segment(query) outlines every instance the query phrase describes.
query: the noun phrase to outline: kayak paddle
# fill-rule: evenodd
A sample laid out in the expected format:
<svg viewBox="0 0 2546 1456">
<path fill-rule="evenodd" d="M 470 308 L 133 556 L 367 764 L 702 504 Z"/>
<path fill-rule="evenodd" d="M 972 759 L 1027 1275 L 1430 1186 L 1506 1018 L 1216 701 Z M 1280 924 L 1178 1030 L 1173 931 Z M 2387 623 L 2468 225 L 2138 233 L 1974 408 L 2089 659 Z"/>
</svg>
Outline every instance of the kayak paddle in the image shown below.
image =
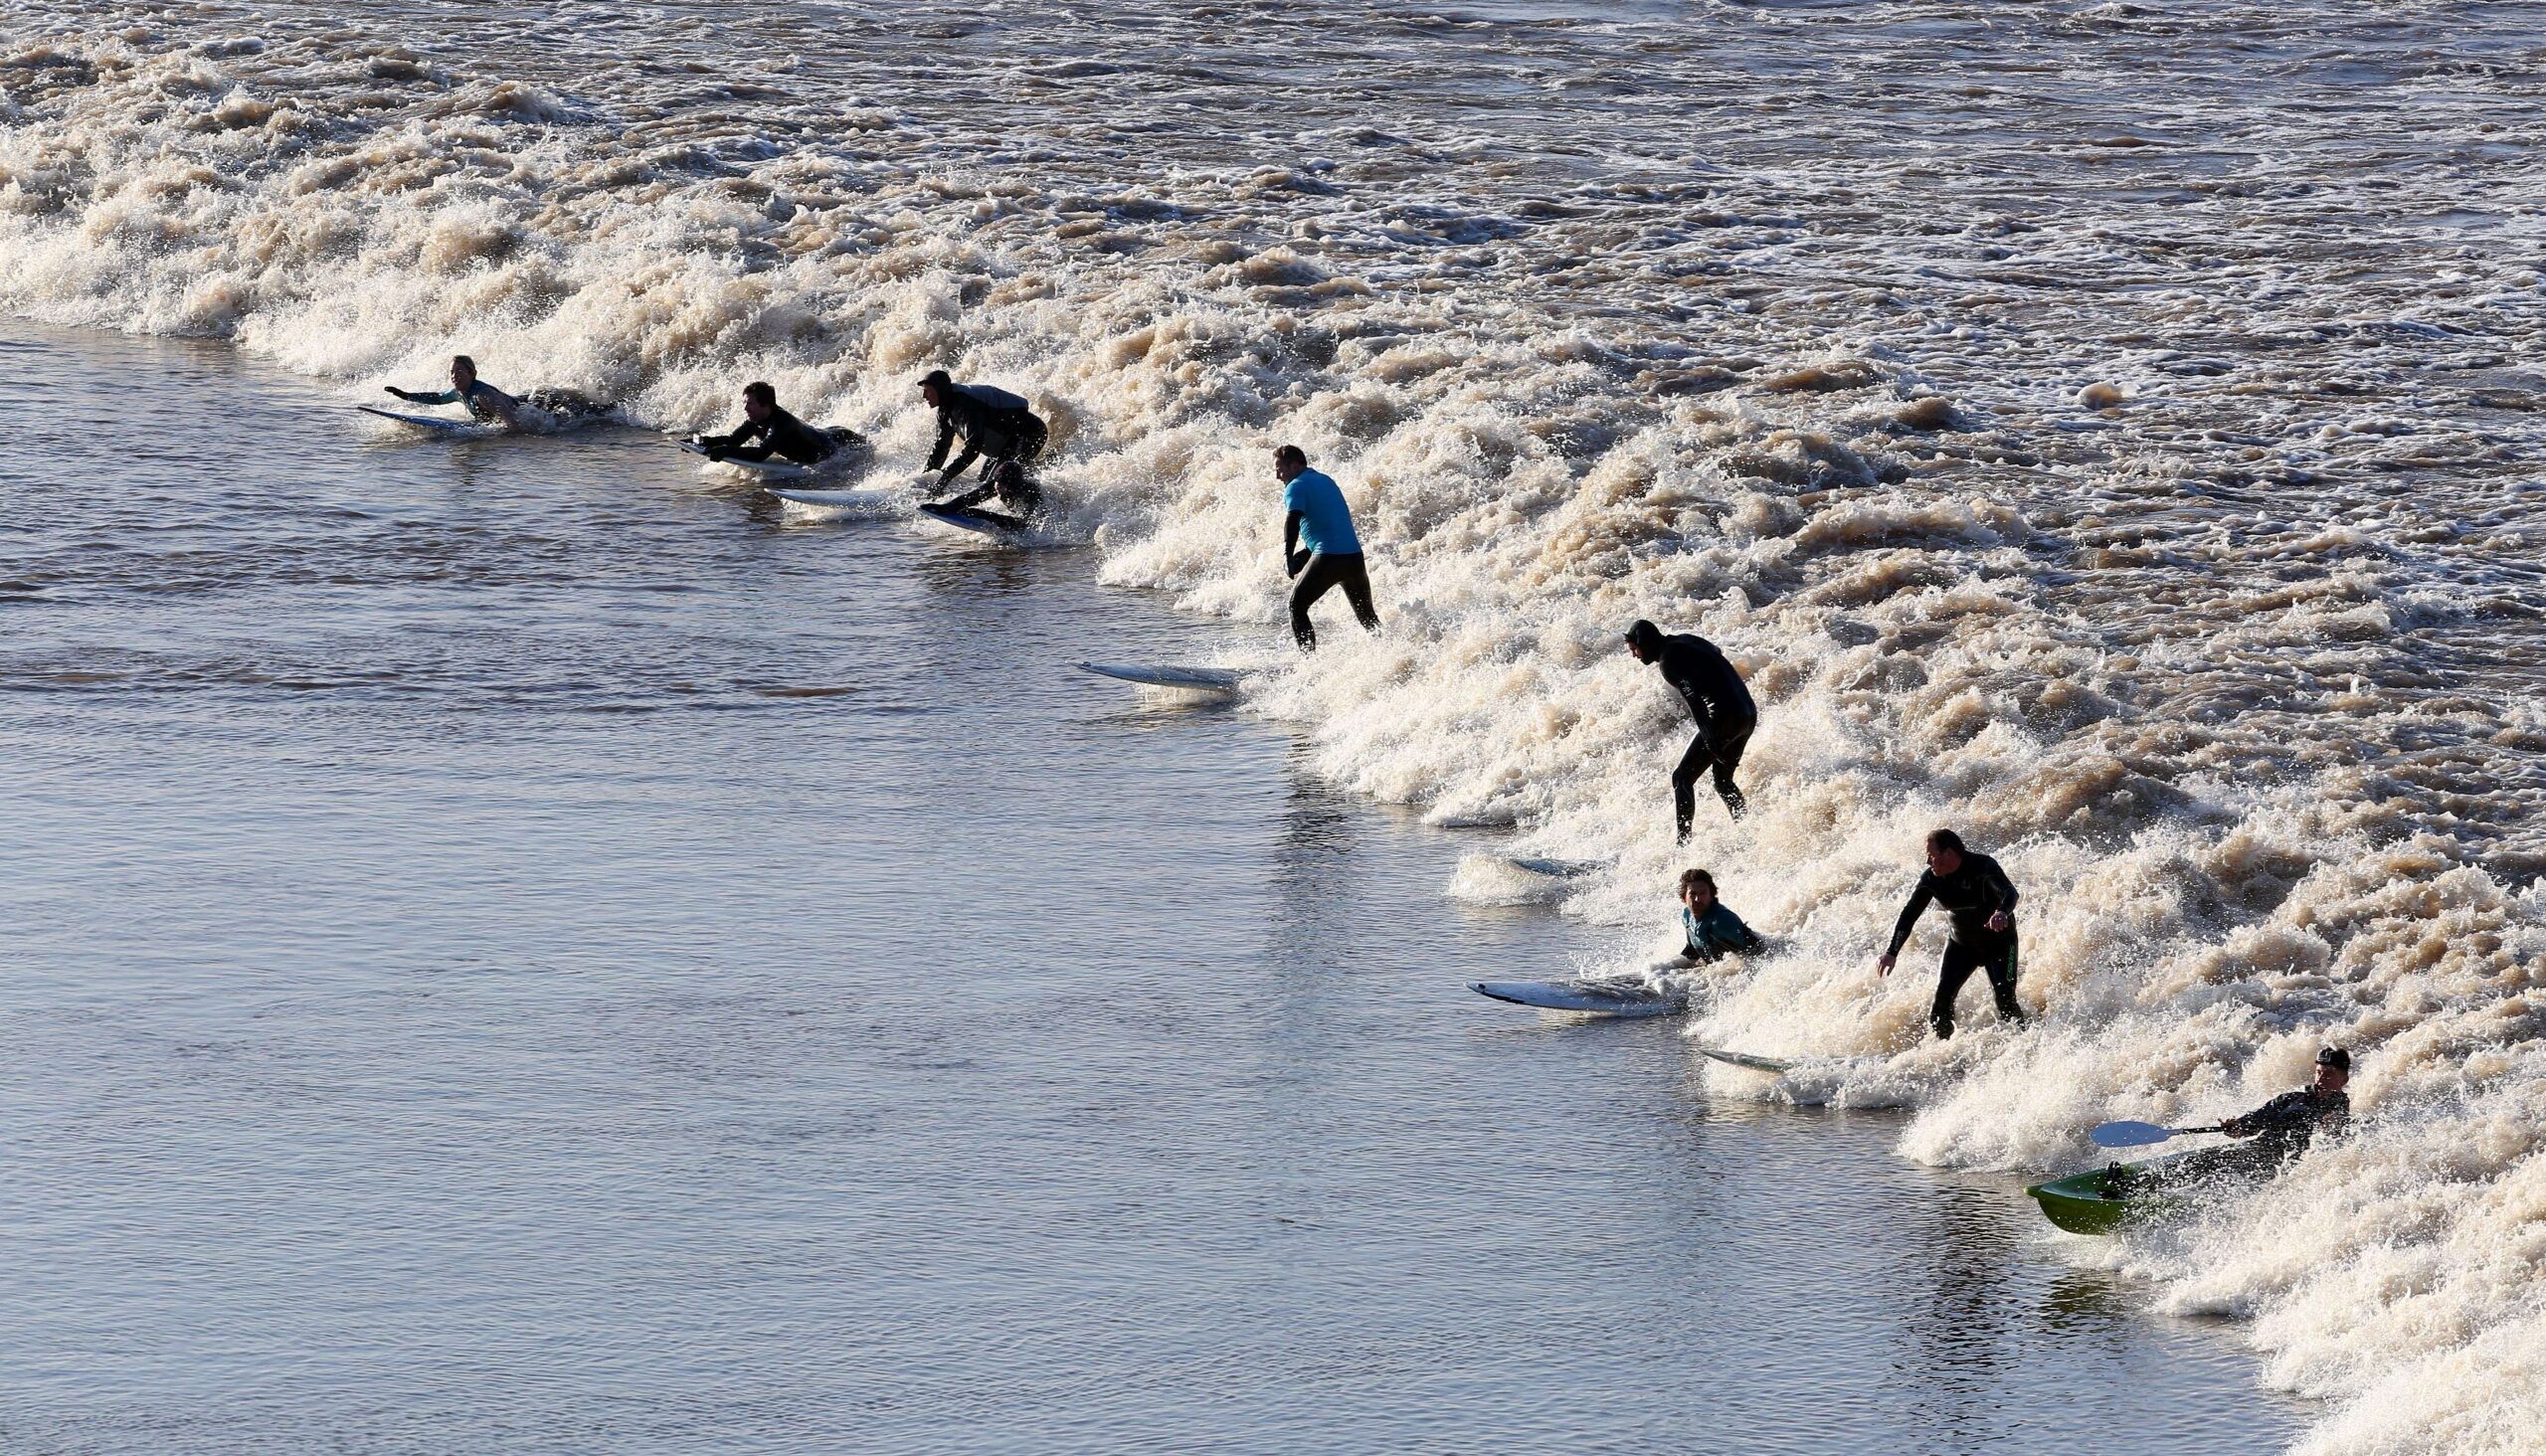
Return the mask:
<svg viewBox="0 0 2546 1456">
<path fill-rule="evenodd" d="M 2137 1147 L 2161 1143 L 2178 1136 L 2221 1131 L 2218 1126 L 2172 1129 L 2143 1122 L 2117 1121 L 2101 1124 L 2091 1131 L 2090 1138 L 2096 1147 L 2110 1149 Z"/>
</svg>

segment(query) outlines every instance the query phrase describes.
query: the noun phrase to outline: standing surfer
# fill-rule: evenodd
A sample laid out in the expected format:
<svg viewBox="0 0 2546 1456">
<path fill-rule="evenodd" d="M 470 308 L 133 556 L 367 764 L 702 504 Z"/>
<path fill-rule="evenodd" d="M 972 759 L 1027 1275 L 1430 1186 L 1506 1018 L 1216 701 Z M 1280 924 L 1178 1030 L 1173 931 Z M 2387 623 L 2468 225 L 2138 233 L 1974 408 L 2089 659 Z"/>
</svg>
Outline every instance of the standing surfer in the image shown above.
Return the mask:
<svg viewBox="0 0 2546 1456">
<path fill-rule="evenodd" d="M 1715 788 L 1732 818 L 1741 818 L 1747 804 L 1733 776 L 1756 724 L 1756 707 L 1738 672 L 1713 643 L 1695 635 L 1663 635 L 1653 623 L 1639 619 L 1625 634 L 1629 651 L 1641 662 L 1658 665 L 1666 681 L 1679 692 L 1695 717 L 1698 731 L 1672 776 L 1678 842 L 1689 841 L 1694 818 L 1694 787 L 1700 775 L 1712 770 Z"/>
<path fill-rule="evenodd" d="M 744 423 L 723 436 L 694 436 L 693 441 L 711 461 L 732 458 L 750 461 L 765 461 L 775 455 L 803 466 L 823 462 L 855 437 L 854 432 L 816 430 L 778 405 L 772 384 L 754 381 L 743 390 Z"/>
<path fill-rule="evenodd" d="M 1308 610 L 1329 591 L 1341 586 L 1361 626 L 1374 634 L 1379 628 L 1362 546 L 1340 487 L 1326 473 L 1309 468 L 1304 452 L 1295 445 L 1283 445 L 1274 452 L 1275 474 L 1285 485 L 1284 557 L 1287 574 L 1295 580 L 1288 603 L 1294 637 L 1304 650 L 1315 651 L 1318 642 Z"/>
<path fill-rule="evenodd" d="M 956 384 L 944 369 L 927 374 L 919 385 L 925 401 L 938 413 L 936 442 L 924 469 L 938 470 L 959 437 L 963 443 L 962 453 L 942 470 L 940 486 L 950 486 L 979 458 L 1025 463 L 1037 457 L 1049 438 L 1046 424 L 1031 413 L 1024 399 L 993 386 Z"/>
<path fill-rule="evenodd" d="M 1951 918 L 1951 933 L 1940 962 L 1939 978 L 1929 1018 L 1937 1037 L 1949 1038 L 1953 1032 L 1955 996 L 1974 970 L 1985 970 L 2001 1019 L 2013 1023 L 2026 1018 L 2015 998 L 2018 969 L 2018 941 L 2012 914 L 2019 898 L 2014 886 L 1994 857 L 1967 850 L 1955 831 L 1940 828 L 1926 836 L 1926 868 L 1899 919 L 1888 950 L 1878 962 L 1878 976 L 1889 975 L 1920 915 L 1931 901 L 1945 906 Z"/>
</svg>

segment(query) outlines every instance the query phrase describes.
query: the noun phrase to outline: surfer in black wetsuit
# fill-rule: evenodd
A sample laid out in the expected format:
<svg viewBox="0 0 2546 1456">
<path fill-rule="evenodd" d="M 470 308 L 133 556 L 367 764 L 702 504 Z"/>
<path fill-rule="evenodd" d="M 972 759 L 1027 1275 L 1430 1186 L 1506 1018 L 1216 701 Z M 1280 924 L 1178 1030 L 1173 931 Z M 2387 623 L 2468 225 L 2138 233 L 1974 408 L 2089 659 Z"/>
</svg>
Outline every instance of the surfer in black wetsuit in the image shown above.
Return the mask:
<svg viewBox="0 0 2546 1456">
<path fill-rule="evenodd" d="M 959 438 L 963 441 L 963 451 L 942 472 L 940 485 L 949 486 L 979 458 L 1027 464 L 1044 449 L 1048 433 L 1045 423 L 1031 413 L 1023 398 L 992 386 L 955 384 L 944 370 L 930 372 L 919 385 L 926 401 L 939 414 L 935 444 L 924 469 L 938 470 Z"/>
<path fill-rule="evenodd" d="M 831 457 L 853 434 L 845 431 L 832 432 L 814 429 L 777 405 L 773 386 L 757 381 L 747 385 L 743 393 L 744 423 L 724 436 L 696 436 L 693 441 L 711 460 L 734 459 L 763 462 L 775 455 L 798 464 L 813 465 Z"/>
<path fill-rule="evenodd" d="M 2001 1019 L 2014 1023 L 2026 1017 L 2015 997 L 2018 968 L 2018 941 L 2012 914 L 2019 896 L 1995 858 L 1967 850 L 1954 830 L 1938 829 L 1926 836 L 1926 869 L 1899 919 L 1889 948 L 1878 963 L 1878 976 L 1889 975 L 1920 915 L 1931 901 L 1946 907 L 1953 926 L 1941 959 L 1939 979 L 1929 1018 L 1936 1035 L 1945 1039 L 1953 1033 L 1955 997 L 1973 970 L 1985 970 Z"/>
<path fill-rule="evenodd" d="M 472 359 L 465 355 L 454 356 L 451 368 L 452 389 L 445 391 L 407 391 L 394 386 L 384 386 L 386 392 L 406 402 L 417 404 L 464 404 L 473 419 L 518 428 L 522 425 L 518 413 L 523 403 L 479 379 Z"/>
<path fill-rule="evenodd" d="M 1689 841 L 1694 818 L 1694 787 L 1700 775 L 1712 770 L 1715 788 L 1733 819 L 1741 818 L 1747 804 L 1733 776 L 1756 724 L 1756 707 L 1738 672 L 1712 642 L 1693 635 L 1663 635 L 1652 622 L 1639 620 L 1625 634 L 1630 652 L 1641 662 L 1658 665 L 1666 681 L 1685 698 L 1699 729 L 1672 776 L 1678 842 Z"/>
<path fill-rule="evenodd" d="M 1001 460 L 990 470 L 987 481 L 962 494 L 937 503 L 939 509 L 965 510 L 980 518 L 1012 530 L 1029 529 L 1042 514 L 1045 503 L 1039 486 L 1028 477 L 1022 464 L 1014 460 Z M 979 503 L 995 497 L 1009 513 L 974 509 Z"/>
<path fill-rule="evenodd" d="M 2343 1048 L 2326 1046 L 2316 1056 L 2314 1082 L 2308 1087 L 2279 1095 L 2249 1114 L 2223 1121 L 2218 1130 L 2233 1137 L 2256 1140 L 2252 1146 L 2276 1165 L 2298 1157 L 2318 1133 L 2338 1133 L 2348 1121 L 2349 1105 L 2346 1088 L 2350 1072 L 2350 1056 Z"/>
</svg>

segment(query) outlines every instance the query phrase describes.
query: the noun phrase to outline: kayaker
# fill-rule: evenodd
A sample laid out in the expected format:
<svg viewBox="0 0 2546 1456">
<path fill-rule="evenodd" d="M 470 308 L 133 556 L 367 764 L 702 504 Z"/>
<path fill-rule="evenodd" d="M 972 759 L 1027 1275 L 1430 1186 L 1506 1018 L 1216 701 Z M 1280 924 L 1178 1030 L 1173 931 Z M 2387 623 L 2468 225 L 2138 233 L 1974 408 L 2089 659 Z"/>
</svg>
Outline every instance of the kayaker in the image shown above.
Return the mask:
<svg viewBox="0 0 2546 1456">
<path fill-rule="evenodd" d="M 1709 964 L 1728 954 L 1757 951 L 1764 943 L 1738 916 L 1719 900 L 1717 886 L 1710 872 L 1701 868 L 1686 869 L 1679 880 L 1686 943 L 1681 956 L 1695 964 Z"/>
<path fill-rule="evenodd" d="M 2256 1140 L 2251 1146 L 2269 1155 L 2274 1164 L 2286 1162 L 2302 1154 L 2317 1134 L 2339 1132 L 2350 1115 L 2346 1088 L 2350 1072 L 2350 1057 L 2346 1049 L 2328 1045 L 2317 1053 L 2313 1083 L 2308 1087 L 2281 1094 L 2252 1112 L 2220 1123 L 2218 1130 L 2232 1137 Z"/>
<path fill-rule="evenodd" d="M 1697 733 L 1672 775 L 1677 842 L 1688 843 L 1693 828 L 1695 784 L 1701 775 L 1712 772 L 1714 785 L 1729 816 L 1737 820 L 1746 810 L 1746 802 L 1733 777 L 1758 719 L 1755 704 L 1737 670 L 1712 642 L 1695 635 L 1665 635 L 1650 621 L 1638 620 L 1626 632 L 1627 648 L 1638 661 L 1658 666 L 1667 683 L 1682 696 L 1696 720 Z"/>
<path fill-rule="evenodd" d="M 2018 940 L 2012 913 L 2019 899 L 2014 885 L 1993 857 L 1969 851 L 1953 829 L 1937 829 L 1925 840 L 1926 871 L 1920 877 L 1910 900 L 1900 915 L 1888 951 L 1878 960 L 1878 976 L 1888 976 L 1920 915 L 1931 901 L 1944 905 L 1951 918 L 1951 934 L 1940 961 L 1939 978 L 1928 1019 L 1939 1039 L 1952 1036 L 1956 995 L 1974 970 L 1985 970 L 2001 1019 L 2013 1023 L 2026 1018 L 2015 998 L 2018 970 Z"/>
</svg>

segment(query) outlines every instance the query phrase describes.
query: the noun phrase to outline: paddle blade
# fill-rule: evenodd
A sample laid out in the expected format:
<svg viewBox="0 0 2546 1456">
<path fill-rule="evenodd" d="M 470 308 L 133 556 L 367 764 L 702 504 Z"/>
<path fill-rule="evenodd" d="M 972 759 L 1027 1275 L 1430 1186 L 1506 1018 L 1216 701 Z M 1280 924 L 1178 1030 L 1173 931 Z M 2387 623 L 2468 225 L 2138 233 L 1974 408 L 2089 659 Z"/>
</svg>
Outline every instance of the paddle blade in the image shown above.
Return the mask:
<svg viewBox="0 0 2546 1456">
<path fill-rule="evenodd" d="M 2099 1148 L 2113 1149 L 2143 1146 L 2164 1142 L 2176 1135 L 2175 1130 L 2142 1122 L 2116 1121 L 2096 1126 L 2089 1135 L 2091 1142 Z"/>
</svg>

